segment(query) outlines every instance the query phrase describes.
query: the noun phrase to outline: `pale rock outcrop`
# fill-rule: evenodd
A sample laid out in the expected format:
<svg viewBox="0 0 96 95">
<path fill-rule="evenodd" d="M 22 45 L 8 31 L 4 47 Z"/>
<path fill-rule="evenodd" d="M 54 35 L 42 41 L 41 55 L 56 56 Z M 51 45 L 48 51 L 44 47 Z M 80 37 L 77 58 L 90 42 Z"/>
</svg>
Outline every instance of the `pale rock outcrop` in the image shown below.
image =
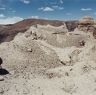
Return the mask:
<svg viewBox="0 0 96 95">
<path fill-rule="evenodd" d="M 93 18 L 89 16 L 84 16 L 86 17 L 81 18 L 79 21 L 78 29 L 81 31 L 87 32 L 91 32 L 95 31 L 94 24 L 94 19 Z"/>
<path fill-rule="evenodd" d="M 94 19 L 93 18 L 89 16 L 86 16 L 84 17 L 79 20 L 79 24 L 84 25 L 88 24 L 93 25 L 94 23 Z"/>
<path fill-rule="evenodd" d="M 89 16 L 86 16 L 82 18 L 79 20 L 78 28 L 77 26 L 78 30 L 86 32 L 92 32 L 95 39 L 96 37 L 96 22 L 93 18 Z"/>
</svg>

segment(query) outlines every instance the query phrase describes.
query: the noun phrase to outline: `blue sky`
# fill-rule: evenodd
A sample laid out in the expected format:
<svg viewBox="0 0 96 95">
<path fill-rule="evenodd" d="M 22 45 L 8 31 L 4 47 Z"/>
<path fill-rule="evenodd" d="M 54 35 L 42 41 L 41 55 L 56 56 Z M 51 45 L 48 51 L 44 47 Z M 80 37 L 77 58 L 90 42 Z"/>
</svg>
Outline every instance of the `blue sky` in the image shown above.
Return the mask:
<svg viewBox="0 0 96 95">
<path fill-rule="evenodd" d="M 67 20 L 72 20 L 79 19 L 83 16 L 87 16 L 85 15 L 91 16 L 95 18 L 96 18 L 96 0 L 0 0 L 0 24 L 4 22 L 4 23 L 13 21 L 12 23 L 16 21 L 17 21 L 27 18 L 37 18 L 50 19 Z"/>
</svg>

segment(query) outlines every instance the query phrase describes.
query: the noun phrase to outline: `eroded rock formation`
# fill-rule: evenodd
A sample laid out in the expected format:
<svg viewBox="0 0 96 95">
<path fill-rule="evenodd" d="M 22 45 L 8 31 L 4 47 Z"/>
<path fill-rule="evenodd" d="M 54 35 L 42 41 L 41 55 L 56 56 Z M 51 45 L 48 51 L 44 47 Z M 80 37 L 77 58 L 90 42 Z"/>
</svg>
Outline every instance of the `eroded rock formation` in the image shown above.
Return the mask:
<svg viewBox="0 0 96 95">
<path fill-rule="evenodd" d="M 94 37 L 96 38 L 95 35 L 96 37 L 96 25 L 95 21 L 92 17 L 88 16 L 86 16 L 84 17 L 79 20 L 78 29 L 81 31 L 88 32 L 92 32 Z"/>
</svg>

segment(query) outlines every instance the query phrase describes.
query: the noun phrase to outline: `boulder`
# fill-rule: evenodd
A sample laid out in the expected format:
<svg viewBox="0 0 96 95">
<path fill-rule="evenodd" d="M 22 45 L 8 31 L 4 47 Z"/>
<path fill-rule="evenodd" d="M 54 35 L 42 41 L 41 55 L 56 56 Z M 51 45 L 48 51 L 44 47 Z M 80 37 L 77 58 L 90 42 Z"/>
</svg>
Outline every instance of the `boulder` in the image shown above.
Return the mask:
<svg viewBox="0 0 96 95">
<path fill-rule="evenodd" d="M 2 76 L 0 76 L 0 81 L 4 81 L 4 77 Z"/>
</svg>

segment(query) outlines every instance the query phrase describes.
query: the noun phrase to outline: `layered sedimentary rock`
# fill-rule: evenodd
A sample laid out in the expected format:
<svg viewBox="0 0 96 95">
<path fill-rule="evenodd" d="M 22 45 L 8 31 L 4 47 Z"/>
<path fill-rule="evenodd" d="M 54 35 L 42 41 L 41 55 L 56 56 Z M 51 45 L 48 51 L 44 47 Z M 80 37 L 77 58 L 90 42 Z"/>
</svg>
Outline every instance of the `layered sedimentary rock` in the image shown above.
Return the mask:
<svg viewBox="0 0 96 95">
<path fill-rule="evenodd" d="M 0 56 L 3 60 L 4 65 L 3 63 L 2 67 L 8 70 L 9 74 L 2 77 L 0 77 L 0 95 L 52 95 L 96 95 L 96 39 L 94 39 L 92 33 L 75 30 L 74 32 L 68 32 L 66 25 L 62 24 L 64 26 L 54 27 L 50 25 L 31 25 L 31 27 L 26 31 L 25 32 L 21 31 L 22 32 L 15 36 L 14 40 L 10 42 L 5 42 L 1 44 L 0 45 Z M 7 31 L 9 34 L 9 38 L 11 37 L 13 33 L 16 33 L 20 31 L 18 31 L 8 30 L 6 27 Z M 86 23 L 82 24 L 82 27 L 80 27 L 81 31 L 83 26 L 87 27 Z M 95 24 L 90 24 L 88 21 L 87 24 L 89 24 L 95 28 Z M 10 31 L 13 31 L 12 34 L 10 34 Z M 22 25 L 24 28 L 24 21 Z M 71 30 L 71 25 L 69 21 L 70 27 Z M 19 25 L 17 30 L 20 28 L 21 29 Z M 12 28 L 13 27 L 8 26 Z"/>
<path fill-rule="evenodd" d="M 15 24 L 9 25 L 0 25 L 0 43 L 4 42 L 8 42 L 14 39 L 15 36 L 19 33 L 23 33 L 31 27 L 29 26 L 33 26 L 38 24 L 41 25 L 50 25 L 58 27 L 64 25 L 64 23 L 65 23 L 68 30 L 69 31 L 74 31 L 74 30 L 77 26 L 78 25 L 77 22 L 79 21 L 65 21 L 51 20 L 36 19 L 27 19 L 22 21 L 21 21 Z"/>
<path fill-rule="evenodd" d="M 80 19 L 79 24 L 84 25 L 89 24 L 93 25 L 94 23 L 94 19 L 93 18 L 89 16 L 86 16 Z"/>
<path fill-rule="evenodd" d="M 88 16 L 84 16 L 86 17 L 81 18 L 79 21 L 78 29 L 85 32 L 91 32 L 95 31 L 94 23 L 94 19 Z"/>
<path fill-rule="evenodd" d="M 95 35 L 96 37 L 96 25 L 95 21 L 92 17 L 88 16 L 84 16 L 86 17 L 81 18 L 79 21 L 78 27 L 77 28 L 81 31 L 88 32 L 92 32 L 94 37 L 96 38 Z"/>
</svg>

